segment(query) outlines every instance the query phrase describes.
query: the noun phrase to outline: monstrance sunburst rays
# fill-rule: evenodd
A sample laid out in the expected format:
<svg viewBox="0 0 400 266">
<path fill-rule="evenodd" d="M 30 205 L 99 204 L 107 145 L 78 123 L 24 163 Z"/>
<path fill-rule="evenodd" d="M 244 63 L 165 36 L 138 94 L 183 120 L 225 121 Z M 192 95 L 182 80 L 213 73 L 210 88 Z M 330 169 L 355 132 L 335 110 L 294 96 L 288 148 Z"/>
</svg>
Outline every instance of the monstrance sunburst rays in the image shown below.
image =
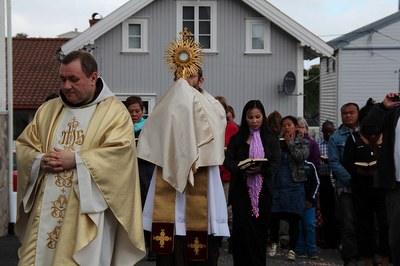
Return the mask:
<svg viewBox="0 0 400 266">
<path fill-rule="evenodd" d="M 165 59 L 166 63 L 171 72 L 175 74 L 176 78 L 186 78 L 192 75 L 196 75 L 198 70 L 201 66 L 203 62 L 204 55 L 200 45 L 191 37 L 192 33 L 185 27 L 183 31 L 179 33 L 181 36 L 177 38 L 174 42 L 170 43 L 166 49 L 165 54 L 166 52 Z"/>
</svg>

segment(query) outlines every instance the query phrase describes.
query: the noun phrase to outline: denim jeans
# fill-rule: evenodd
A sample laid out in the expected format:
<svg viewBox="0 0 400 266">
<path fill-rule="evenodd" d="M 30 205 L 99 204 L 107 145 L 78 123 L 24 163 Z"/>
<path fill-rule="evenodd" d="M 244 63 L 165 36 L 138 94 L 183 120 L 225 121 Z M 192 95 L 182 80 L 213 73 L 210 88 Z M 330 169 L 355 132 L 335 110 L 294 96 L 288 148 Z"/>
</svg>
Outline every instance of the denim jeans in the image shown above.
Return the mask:
<svg viewBox="0 0 400 266">
<path fill-rule="evenodd" d="M 316 221 L 315 214 L 316 208 L 309 208 L 305 210 L 303 216 L 299 223 L 299 236 L 297 240 L 296 253 L 299 254 L 307 254 L 310 256 L 317 255 L 316 234 Z"/>
</svg>

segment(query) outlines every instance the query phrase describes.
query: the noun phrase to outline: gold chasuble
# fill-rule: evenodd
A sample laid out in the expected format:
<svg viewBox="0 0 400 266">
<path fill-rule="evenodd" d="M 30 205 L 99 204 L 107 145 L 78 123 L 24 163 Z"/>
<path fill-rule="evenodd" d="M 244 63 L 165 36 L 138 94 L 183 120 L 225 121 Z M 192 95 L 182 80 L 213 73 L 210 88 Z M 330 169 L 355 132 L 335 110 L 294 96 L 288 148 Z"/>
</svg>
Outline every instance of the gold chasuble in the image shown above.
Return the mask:
<svg viewBox="0 0 400 266">
<path fill-rule="evenodd" d="M 173 245 L 175 210 L 175 194 L 186 192 L 186 230 L 187 252 L 189 260 L 205 260 L 207 256 L 208 215 L 207 210 L 208 167 L 222 165 L 224 158 L 224 135 L 226 124 L 225 112 L 220 103 L 205 91 L 201 92 L 190 86 L 187 81 L 181 78 L 174 83 L 163 96 L 155 107 L 142 129 L 138 144 L 138 157 L 157 165 L 156 172 L 154 199 L 152 233 L 152 250 L 156 253 L 169 254 L 173 252 Z"/>
<path fill-rule="evenodd" d="M 18 208 L 17 221 L 14 229 L 22 244 L 18 252 L 21 265 L 133 265 L 145 256 L 145 247 L 143 234 L 140 192 L 135 144 L 133 136 L 131 119 L 125 107 L 111 92 L 100 77 L 99 81 L 103 86 L 101 92 L 94 102 L 80 108 L 70 108 L 59 98 L 48 101 L 39 108 L 33 120 L 17 140 L 18 184 L 17 204 Z M 40 169 L 40 161 L 43 154 L 55 148 L 58 148 L 75 152 L 76 168 L 55 174 L 49 173 L 45 174 Z"/>
</svg>

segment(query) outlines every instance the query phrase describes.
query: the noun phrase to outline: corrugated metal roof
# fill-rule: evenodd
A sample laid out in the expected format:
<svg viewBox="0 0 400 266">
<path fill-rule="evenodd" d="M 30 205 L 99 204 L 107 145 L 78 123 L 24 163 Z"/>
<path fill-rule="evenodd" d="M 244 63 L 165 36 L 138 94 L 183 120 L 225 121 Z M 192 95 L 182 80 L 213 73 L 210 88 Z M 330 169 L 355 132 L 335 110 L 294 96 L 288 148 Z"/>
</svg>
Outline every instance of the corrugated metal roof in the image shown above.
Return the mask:
<svg viewBox="0 0 400 266">
<path fill-rule="evenodd" d="M 333 48 L 338 49 L 342 48 L 350 44 L 350 42 L 361 37 L 366 35 L 372 32 L 376 31 L 385 27 L 400 20 L 400 11 L 397 11 L 397 12 L 390 15 L 379 20 L 362 27 L 353 31 L 336 38 L 328 42 L 328 44 L 332 46 Z"/>
</svg>

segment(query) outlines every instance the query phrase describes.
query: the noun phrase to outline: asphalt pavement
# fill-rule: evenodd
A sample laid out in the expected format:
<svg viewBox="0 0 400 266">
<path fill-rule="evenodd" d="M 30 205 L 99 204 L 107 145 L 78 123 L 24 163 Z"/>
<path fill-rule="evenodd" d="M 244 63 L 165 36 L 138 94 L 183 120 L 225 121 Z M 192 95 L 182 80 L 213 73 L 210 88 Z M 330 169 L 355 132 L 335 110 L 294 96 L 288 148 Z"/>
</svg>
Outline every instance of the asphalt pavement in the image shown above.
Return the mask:
<svg viewBox="0 0 400 266">
<path fill-rule="evenodd" d="M 278 248 L 276 256 L 272 257 L 267 256 L 266 265 L 269 266 L 299 265 L 330 266 L 338 266 L 343 264 L 340 258 L 339 250 L 327 249 L 320 249 L 318 253 L 318 259 L 301 258 L 297 258 L 295 262 L 289 261 L 286 258 L 286 251 Z M 232 255 L 228 253 L 228 242 L 223 240 L 220 250 L 220 255 L 218 265 L 221 266 L 233 266 L 233 259 Z M 147 261 L 144 259 L 136 265 L 141 266 L 153 266 L 157 263 Z"/>
<path fill-rule="evenodd" d="M 286 258 L 286 251 L 278 249 L 277 255 L 273 257 L 267 257 L 267 266 L 290 265 L 316 265 L 320 266 L 329 265 L 343 265 L 338 250 L 320 249 L 319 248 L 318 259 L 301 258 L 297 258 L 295 262 L 288 261 Z M 5 266 L 13 266 L 18 264 L 18 260 L 17 251 L 20 245 L 18 240 L 15 235 L 10 234 L 0 238 L 0 265 Z M 233 266 L 233 260 L 232 255 L 228 253 L 228 246 L 227 241 L 223 241 L 220 249 L 219 266 Z M 148 261 L 145 258 L 136 265 L 141 266 L 153 266 L 157 263 Z"/>
</svg>

